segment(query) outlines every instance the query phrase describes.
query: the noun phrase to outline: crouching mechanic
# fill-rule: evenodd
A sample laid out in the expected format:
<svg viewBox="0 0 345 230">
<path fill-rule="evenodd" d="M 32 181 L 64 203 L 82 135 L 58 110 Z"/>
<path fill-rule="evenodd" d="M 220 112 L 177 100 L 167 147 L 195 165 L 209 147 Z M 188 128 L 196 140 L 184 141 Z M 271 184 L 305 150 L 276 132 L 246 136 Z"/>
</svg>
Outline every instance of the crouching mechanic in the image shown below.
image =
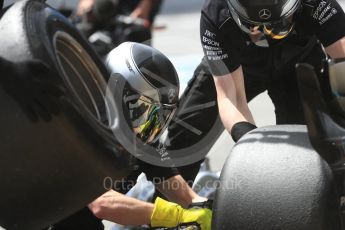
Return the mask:
<svg viewBox="0 0 345 230">
<path fill-rule="evenodd" d="M 118 113 L 116 117 L 121 125 L 119 133 L 114 132 L 117 139 L 132 153 L 140 158 L 141 154 L 138 150 L 155 144 L 170 122 L 177 107 L 179 88 L 179 80 L 175 69 L 171 62 L 160 52 L 149 46 L 137 43 L 127 42 L 120 45 L 109 54 L 106 63 L 111 73 L 111 78 L 109 84 Z M 210 229 L 211 215 L 211 210 L 204 208 L 196 208 L 184 209 L 179 205 L 157 198 L 154 204 L 147 203 L 123 196 L 115 191 L 109 191 L 88 206 L 96 216 L 122 224 L 131 225 L 149 224 L 153 227 L 175 227 L 193 222 L 203 229 Z M 172 169 L 157 166 L 141 162 L 138 166 L 151 178 L 162 178 L 162 183 L 154 185 L 168 198 L 181 204 L 186 207 L 196 200 L 204 200 L 195 194 L 181 177 L 177 175 L 168 178 L 166 171 Z M 148 153 L 160 160 L 161 156 L 156 152 Z M 127 140 L 134 140 L 129 142 L 130 146 L 125 146 Z M 166 182 L 175 184 L 175 186 L 167 186 Z M 148 157 L 141 158 L 148 163 Z M 120 118 L 123 113 L 125 122 Z"/>
<path fill-rule="evenodd" d="M 140 159 L 142 155 L 140 149 L 155 145 L 174 115 L 178 99 L 179 83 L 177 73 L 171 62 L 160 52 L 149 46 L 137 43 L 126 42 L 114 49 L 108 56 L 106 63 L 111 76 L 108 86 L 110 93 L 107 97 L 110 101 L 110 111 L 117 111 L 111 120 L 118 120 L 114 133 L 117 140 L 135 157 L 135 163 L 131 174 L 121 185 L 117 185 L 91 203 L 84 209 L 51 227 L 50 229 L 104 229 L 101 219 L 108 220 L 119 224 L 135 226 L 140 225 L 149 225 L 153 227 L 174 227 L 192 224 L 206 230 L 210 229 L 212 213 L 204 198 L 197 195 L 189 186 L 184 178 L 189 178 L 197 172 L 182 173 L 188 170 L 178 170 L 181 168 L 170 168 L 146 163 L 148 158 Z M 145 173 L 148 179 L 153 181 L 155 186 L 172 203 L 158 197 L 153 204 L 123 195 L 127 190 L 126 183 L 133 185 L 137 177 L 141 172 Z M 160 159 L 160 155 L 154 150 L 151 157 Z"/>
<path fill-rule="evenodd" d="M 217 106 L 211 107 L 207 113 L 196 113 L 192 114 L 182 111 L 177 118 L 196 127 L 206 126 L 214 121 L 217 117 L 209 115 L 219 113 L 224 126 L 236 142 L 246 133 L 256 128 L 253 117 L 248 106 L 248 102 L 258 95 L 266 90 L 274 105 L 277 124 L 305 124 L 303 109 L 298 91 L 295 69 L 295 64 L 301 62 L 311 64 L 320 77 L 323 69 L 323 61 L 327 55 L 333 58 L 345 57 L 345 14 L 338 2 L 334 0 L 267 0 L 263 1 L 241 0 L 206 0 L 202 10 L 200 24 L 200 37 L 205 56 L 203 60 L 196 70 L 190 86 L 197 90 L 190 96 L 185 108 L 195 107 L 202 104 L 217 101 Z M 183 133 L 177 128 L 176 135 L 181 142 L 191 138 Z"/>
<path fill-rule="evenodd" d="M 340 5 L 334 0 L 272 0 L 262 1 L 240 0 L 216 0 L 206 2 L 203 9 L 201 23 L 201 37 L 205 55 L 214 79 L 219 110 L 224 126 L 231 134 L 234 141 L 238 141 L 245 133 L 256 128 L 252 115 L 248 108 L 247 102 L 266 89 L 275 107 L 276 120 L 277 124 L 305 124 L 303 109 L 298 91 L 295 69 L 296 63 L 303 62 L 312 65 L 321 78 L 324 65 L 323 61 L 328 54 L 333 58 L 345 57 L 345 15 Z M 208 77 L 207 82 L 211 83 L 213 77 Z"/>
<path fill-rule="evenodd" d="M 193 93 L 188 94 L 180 99 L 180 104 L 185 104 L 177 114 L 176 119 L 201 130 L 202 135 L 211 132 L 219 115 L 225 128 L 231 135 L 235 143 L 248 132 L 256 128 L 254 120 L 247 103 L 266 90 L 274 105 L 277 124 L 305 124 L 303 108 L 300 99 L 295 70 L 295 64 L 301 62 L 311 64 L 321 76 L 325 55 L 335 58 L 345 57 L 345 15 L 340 5 L 334 0 L 230 0 L 206 0 L 201 13 L 200 28 L 200 37 L 205 56 L 200 64 L 196 69 L 193 77 L 188 86 Z M 182 128 L 180 124 L 172 122 L 169 128 L 169 136 L 173 136 L 172 147 L 181 148 L 198 142 L 203 136 Z M 191 112 L 191 108 L 201 108 L 205 109 Z"/>
</svg>

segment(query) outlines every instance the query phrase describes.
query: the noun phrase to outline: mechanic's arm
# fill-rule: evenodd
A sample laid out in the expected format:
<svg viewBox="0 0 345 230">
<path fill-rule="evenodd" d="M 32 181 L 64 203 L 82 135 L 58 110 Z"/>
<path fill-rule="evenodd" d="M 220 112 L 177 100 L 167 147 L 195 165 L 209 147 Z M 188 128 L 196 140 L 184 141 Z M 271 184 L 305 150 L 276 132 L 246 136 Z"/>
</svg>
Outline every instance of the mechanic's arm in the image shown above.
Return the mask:
<svg viewBox="0 0 345 230">
<path fill-rule="evenodd" d="M 175 175 L 177 176 L 173 176 L 159 184 L 156 184 L 156 188 L 167 198 L 171 201 L 179 204 L 185 208 L 187 208 L 191 203 L 202 202 L 206 201 L 208 199 L 203 197 L 202 197 L 195 193 L 185 180 L 183 178 L 181 175 Z"/>
<path fill-rule="evenodd" d="M 326 51 L 328 55 L 332 58 L 340 58 L 345 57 L 345 26 L 344 22 L 345 18 L 345 13 L 338 1 L 330 1 L 328 6 L 332 11 L 337 12 L 331 16 L 329 20 L 324 23 L 319 23 L 324 17 L 320 17 L 315 21 L 316 29 L 317 33 L 316 34 L 319 39 L 324 45 Z"/>
<path fill-rule="evenodd" d="M 225 127 L 231 135 L 236 143 L 243 135 L 256 127 L 251 113 L 248 107 L 248 103 L 247 103 L 244 85 L 244 80 L 242 68 L 241 66 L 231 73 L 221 76 L 214 76 L 214 80 L 216 88 L 217 94 L 217 98 L 220 116 L 223 123 Z"/>
<path fill-rule="evenodd" d="M 112 190 L 110 190 L 87 206 L 98 218 L 107 220 L 124 225 L 140 225 L 149 224 L 153 227 L 176 227 L 181 224 L 192 223 L 196 223 L 200 226 L 202 230 L 211 230 L 211 223 L 212 213 L 210 209 L 204 208 L 198 208 L 184 209 L 180 206 L 174 203 L 168 202 L 160 198 L 157 198 L 154 204 L 141 201 L 124 195 Z"/>
<path fill-rule="evenodd" d="M 201 42 L 205 56 L 214 79 L 217 95 L 218 106 L 220 117 L 225 128 L 231 135 L 234 141 L 236 142 L 246 133 L 256 128 L 251 112 L 249 110 L 246 98 L 244 83 L 244 76 L 242 68 L 238 59 L 238 51 L 233 48 L 237 45 L 231 43 L 231 39 L 223 33 L 215 20 L 210 18 L 207 12 L 202 11 L 200 22 L 200 36 Z M 235 33 L 234 36 L 238 36 Z"/>
<path fill-rule="evenodd" d="M 126 196 L 113 190 L 110 190 L 104 194 L 88 205 L 89 208 L 97 218 L 108 220 L 119 224 L 126 225 L 138 225 L 149 224 L 151 215 L 154 209 L 154 204 L 149 203 L 138 200 L 131 197 Z"/>
<path fill-rule="evenodd" d="M 132 17 L 136 18 L 140 18 L 148 20 L 152 7 L 153 9 L 154 0 L 141 0 L 137 7 L 135 8 L 131 14 Z"/>
<path fill-rule="evenodd" d="M 86 13 L 87 12 L 89 12 L 93 6 L 95 2 L 95 0 L 79 0 L 76 12 L 77 13 L 75 14 L 80 16 Z"/>
<path fill-rule="evenodd" d="M 330 55 L 331 58 L 341 58 L 345 57 L 345 37 L 342 38 L 330 45 L 326 47 L 325 46 L 326 53 Z"/>
</svg>

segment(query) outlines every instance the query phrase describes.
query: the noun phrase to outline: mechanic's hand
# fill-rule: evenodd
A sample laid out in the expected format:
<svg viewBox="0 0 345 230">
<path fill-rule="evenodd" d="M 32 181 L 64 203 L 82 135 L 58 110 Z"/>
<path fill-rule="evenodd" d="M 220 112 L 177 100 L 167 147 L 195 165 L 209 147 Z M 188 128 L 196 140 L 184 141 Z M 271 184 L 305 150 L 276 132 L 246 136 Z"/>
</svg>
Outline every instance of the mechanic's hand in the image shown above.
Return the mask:
<svg viewBox="0 0 345 230">
<path fill-rule="evenodd" d="M 76 15 L 80 16 L 90 11 L 91 11 L 92 8 L 95 2 L 95 0 L 80 0 L 77 7 L 76 14 Z"/>
<path fill-rule="evenodd" d="M 182 227 L 182 226 L 186 227 L 190 225 L 196 227 L 201 230 L 210 230 L 211 228 L 212 211 L 207 208 L 193 207 L 189 209 L 183 209 L 180 205 L 170 202 L 164 200 L 158 197 L 155 202 L 155 207 L 151 217 L 151 227 L 166 227 L 170 228 L 177 227 Z"/>
<path fill-rule="evenodd" d="M 153 6 L 153 1 L 151 0 L 141 0 L 137 7 L 134 9 L 130 15 L 131 17 L 135 19 L 139 18 L 143 20 L 144 20 L 144 26 L 146 27 L 150 27 L 150 25 L 149 16 Z"/>
<path fill-rule="evenodd" d="M 58 114 L 57 97 L 61 95 L 61 92 L 56 85 L 54 85 L 48 80 L 49 68 L 46 64 L 38 60 L 33 60 L 14 63 L 0 58 L 0 84 L 7 94 L 11 96 L 19 105 L 32 122 L 37 122 L 40 118 L 46 121 L 50 121 L 53 115 Z"/>
</svg>

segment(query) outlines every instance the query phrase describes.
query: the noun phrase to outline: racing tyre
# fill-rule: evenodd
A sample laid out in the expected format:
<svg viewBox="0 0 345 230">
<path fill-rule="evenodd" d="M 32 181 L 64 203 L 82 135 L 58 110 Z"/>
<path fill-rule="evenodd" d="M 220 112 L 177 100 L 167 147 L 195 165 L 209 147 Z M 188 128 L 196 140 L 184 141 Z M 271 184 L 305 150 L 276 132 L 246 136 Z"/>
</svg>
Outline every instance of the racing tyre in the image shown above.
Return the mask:
<svg viewBox="0 0 345 230">
<path fill-rule="evenodd" d="M 0 119 L 0 149 L 1 153 L 0 162 L 0 226 L 9 229 L 41 229 L 62 219 L 80 209 L 110 188 L 113 182 L 122 178 L 128 174 L 128 163 L 129 155 L 124 153 L 113 138 L 107 118 L 107 104 L 104 98 L 108 75 L 106 68 L 89 45 L 69 21 L 61 14 L 41 1 L 32 1 L 24 0 L 17 2 L 5 12 L 0 22 L 0 56 L 10 61 L 20 61 L 38 59 L 43 61 L 51 67 L 45 79 L 60 89 L 61 93 L 57 99 L 58 112 L 50 121 L 39 120 L 34 122 L 28 118 L 16 101 L 0 87 L 0 102 L 1 106 Z"/>
<path fill-rule="evenodd" d="M 338 207 L 339 201 L 336 191 L 333 173 L 329 166 L 317 153 L 311 146 L 308 137 L 306 127 L 301 125 L 279 125 L 259 128 L 247 134 L 235 145 L 222 170 L 220 186 L 216 193 L 216 197 L 213 207 L 214 214 L 212 224 L 212 229 L 253 230 L 265 230 L 269 229 L 276 230 L 340 230 L 339 211 Z"/>
</svg>

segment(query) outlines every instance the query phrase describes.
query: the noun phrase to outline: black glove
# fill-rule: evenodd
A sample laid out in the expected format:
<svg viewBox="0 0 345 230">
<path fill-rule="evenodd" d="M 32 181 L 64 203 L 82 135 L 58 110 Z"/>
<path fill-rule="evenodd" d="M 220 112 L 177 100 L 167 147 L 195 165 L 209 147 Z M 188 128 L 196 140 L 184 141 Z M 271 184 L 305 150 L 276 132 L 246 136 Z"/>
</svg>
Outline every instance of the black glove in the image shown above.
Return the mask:
<svg viewBox="0 0 345 230">
<path fill-rule="evenodd" d="M 203 202 L 199 202 L 191 203 L 188 207 L 188 209 L 193 208 L 199 207 L 200 208 L 207 208 L 211 210 L 212 210 L 213 206 L 213 200 L 209 199 Z"/>
<path fill-rule="evenodd" d="M 243 122 L 239 122 L 234 125 L 231 130 L 231 135 L 234 142 L 237 142 L 240 138 L 250 131 L 257 128 L 256 126 L 248 122 L 244 121 Z"/>
<path fill-rule="evenodd" d="M 0 84 L 7 94 L 15 100 L 31 121 L 36 122 L 41 118 L 45 121 L 50 121 L 53 115 L 58 113 L 57 99 L 61 94 L 61 90 L 49 80 L 49 67 L 44 63 L 38 60 L 33 60 L 14 63 L 0 58 Z"/>
</svg>

